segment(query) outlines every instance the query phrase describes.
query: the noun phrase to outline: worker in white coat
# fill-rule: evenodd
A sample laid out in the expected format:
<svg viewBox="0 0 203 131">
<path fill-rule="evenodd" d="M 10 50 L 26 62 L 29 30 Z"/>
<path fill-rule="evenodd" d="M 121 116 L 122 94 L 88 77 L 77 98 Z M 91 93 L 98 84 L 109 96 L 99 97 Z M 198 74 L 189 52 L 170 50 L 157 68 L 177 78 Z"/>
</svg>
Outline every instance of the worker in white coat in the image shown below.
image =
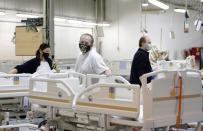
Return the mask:
<svg viewBox="0 0 203 131">
<path fill-rule="evenodd" d="M 93 47 L 94 41 L 94 39 L 92 35 L 85 33 L 87 34 L 83 34 L 80 38 L 79 47 L 82 53 L 81 53 L 76 62 L 76 64 L 75 71 L 84 74 L 103 74 L 108 76 L 112 74 L 110 69 L 108 68 L 104 62 L 102 57 L 96 51 Z"/>
</svg>

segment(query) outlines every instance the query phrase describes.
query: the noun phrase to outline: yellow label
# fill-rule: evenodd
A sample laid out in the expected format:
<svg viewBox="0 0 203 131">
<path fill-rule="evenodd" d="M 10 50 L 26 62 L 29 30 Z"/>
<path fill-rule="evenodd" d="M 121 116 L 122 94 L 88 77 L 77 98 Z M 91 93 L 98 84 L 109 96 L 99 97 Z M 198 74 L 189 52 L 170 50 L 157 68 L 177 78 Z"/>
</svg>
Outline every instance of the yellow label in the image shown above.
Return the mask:
<svg viewBox="0 0 203 131">
<path fill-rule="evenodd" d="M 14 85 L 18 85 L 19 83 L 19 76 L 15 76 L 13 79 L 14 81 Z"/>
<path fill-rule="evenodd" d="M 109 98 L 115 98 L 115 94 L 113 93 L 109 93 Z"/>
<path fill-rule="evenodd" d="M 14 85 L 18 85 L 19 83 L 19 81 L 14 81 Z"/>
<path fill-rule="evenodd" d="M 115 98 L 115 88 L 114 87 L 110 87 L 109 90 L 109 98 Z"/>
</svg>

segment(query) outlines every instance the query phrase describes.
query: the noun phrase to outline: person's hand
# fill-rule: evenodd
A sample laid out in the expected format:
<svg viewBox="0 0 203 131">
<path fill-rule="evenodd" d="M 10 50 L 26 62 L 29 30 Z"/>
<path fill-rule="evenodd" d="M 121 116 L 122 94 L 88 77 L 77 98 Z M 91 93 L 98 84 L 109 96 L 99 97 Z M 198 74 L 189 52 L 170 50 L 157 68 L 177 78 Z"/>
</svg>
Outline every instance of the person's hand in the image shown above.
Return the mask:
<svg viewBox="0 0 203 131">
<path fill-rule="evenodd" d="M 17 74 L 18 72 L 18 70 L 16 69 L 12 69 L 12 70 L 7 73 L 10 74 Z"/>
<path fill-rule="evenodd" d="M 108 76 L 107 77 L 112 75 L 112 74 L 111 70 L 106 70 L 104 73 L 104 75 Z"/>
<path fill-rule="evenodd" d="M 54 69 L 56 70 L 56 73 L 60 73 L 60 69 L 58 68 Z"/>
</svg>

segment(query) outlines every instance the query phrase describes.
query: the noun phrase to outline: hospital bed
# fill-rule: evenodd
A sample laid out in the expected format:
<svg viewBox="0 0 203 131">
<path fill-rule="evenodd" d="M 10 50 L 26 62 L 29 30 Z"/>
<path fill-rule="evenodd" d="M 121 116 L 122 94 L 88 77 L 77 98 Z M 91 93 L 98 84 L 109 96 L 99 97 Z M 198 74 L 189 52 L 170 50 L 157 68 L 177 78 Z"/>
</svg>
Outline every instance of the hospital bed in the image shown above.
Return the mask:
<svg viewBox="0 0 203 131">
<path fill-rule="evenodd" d="M 10 117 L 14 117 L 18 119 L 22 116 L 26 116 L 26 112 L 29 110 L 28 97 L 27 99 L 29 92 L 29 78 L 32 76 L 29 74 L 12 74 L 0 73 L 0 118 L 1 124 L 3 119 L 5 123 L 5 117 L 7 122 L 8 121 Z"/>
<path fill-rule="evenodd" d="M 38 97 L 36 96 L 44 96 L 51 99 L 47 100 L 45 100 L 41 103 L 44 105 L 49 105 L 51 106 L 56 103 L 53 103 L 49 104 L 50 101 L 49 100 L 52 99 L 60 98 L 61 99 L 66 99 L 70 100 L 70 104 L 76 94 L 77 94 L 86 88 L 87 86 L 92 85 L 99 82 L 101 83 L 105 82 L 106 83 L 112 83 L 119 82 L 127 84 L 129 84 L 129 82 L 123 78 L 119 76 L 109 76 L 109 77 L 97 75 L 88 75 L 86 76 L 82 74 L 74 72 L 70 72 L 68 73 L 46 74 L 42 74 L 38 75 L 33 78 L 30 79 L 30 96 L 29 94 L 30 101 L 31 103 L 35 103 L 39 104 L 39 102 L 37 99 L 33 99 Z M 66 107 L 68 106 L 63 106 Z"/>
<path fill-rule="evenodd" d="M 95 80 L 98 79 L 103 80 L 99 82 L 101 83 L 105 81 L 109 83 L 112 82 L 119 82 L 124 83 L 128 86 L 129 82 L 123 78 L 119 76 L 108 76 L 110 77 L 95 75 L 87 75 L 87 76 L 77 73 L 68 73 L 63 75 L 55 74 L 51 75 L 49 74 L 48 78 L 47 75 L 46 75 L 40 78 L 39 76 L 30 79 L 30 92 L 29 99 L 31 104 L 36 104 L 46 106 L 46 108 L 41 109 L 43 108 L 35 107 L 37 108 L 32 108 L 34 111 L 49 112 L 47 115 L 51 117 L 48 118 L 53 120 L 55 111 L 57 110 L 57 114 L 61 116 L 75 118 L 76 113 L 73 109 L 72 111 L 72 106 L 73 100 L 77 94 L 83 90 L 84 90 L 87 85 L 92 85 Z M 113 94 L 116 92 L 112 92 L 112 96 L 114 96 Z M 82 97 L 84 97 L 88 94 L 86 94 Z M 96 92 L 99 90 L 95 90 Z M 129 90 L 126 91 L 130 92 Z M 119 96 L 122 97 L 122 95 Z"/>
<path fill-rule="evenodd" d="M 105 93 L 101 95 L 103 92 L 94 93 L 83 98 L 82 97 L 85 93 L 90 92 L 95 88 L 101 87 L 106 88 L 115 87 L 119 88 L 121 85 L 111 84 L 97 84 L 90 87 L 85 90 L 75 97 L 74 106 L 75 110 L 79 112 L 86 112 L 87 116 L 89 116 L 85 118 L 91 120 L 96 120 L 101 121 L 102 114 L 107 117 L 102 121 L 105 122 L 102 127 L 105 128 L 102 130 L 111 130 L 111 126 L 108 127 L 110 124 L 123 126 L 123 128 L 128 126 L 132 127 L 130 130 L 134 128 L 139 128 L 144 131 L 148 131 L 152 129 L 169 126 L 176 125 L 177 121 L 178 107 L 177 109 L 178 99 L 178 93 L 173 96 L 170 95 L 170 92 L 173 85 L 174 75 L 177 71 L 159 71 L 144 75 L 142 78 L 142 87 L 143 105 L 140 105 L 140 101 L 139 86 L 135 86 L 132 99 L 133 103 L 126 101 L 124 103 L 113 101 L 114 100 L 121 100 L 116 98 L 112 99 L 107 98 Z M 202 90 L 201 85 L 200 72 L 195 70 L 183 70 L 179 72 L 183 79 L 182 82 L 182 92 L 181 96 L 182 100 L 180 114 L 180 124 L 183 124 L 193 122 L 198 122 L 203 121 L 202 102 L 202 98 L 201 94 Z M 151 76 L 157 76 L 150 84 L 147 84 L 147 77 Z M 91 116 L 91 113 L 97 113 L 97 118 Z M 126 105 L 129 108 L 127 113 L 124 109 Z M 127 84 L 125 88 L 129 88 Z M 83 127 L 89 128 L 86 126 L 80 126 Z M 99 97 L 103 95 L 105 97 Z M 132 117 L 134 119 L 128 119 Z M 122 127 L 118 128 L 122 129 Z"/>
<path fill-rule="evenodd" d="M 58 114 L 60 117 L 59 121 L 61 131 L 64 129 L 71 130 L 99 130 L 103 131 L 134 130 L 150 131 L 149 130 L 163 127 L 172 126 L 177 124 L 177 118 L 180 119 L 179 124 L 183 124 L 193 122 L 199 122 L 203 121 L 202 102 L 202 88 L 200 76 L 200 72 L 196 70 L 190 70 L 168 71 L 164 70 L 142 75 L 142 92 L 140 91 L 140 87 L 137 85 L 131 85 L 121 77 L 120 82 L 114 81 L 118 78 L 100 76 L 107 81 L 102 80 L 98 83 L 92 84 L 90 79 L 100 78 L 99 76 L 89 75 L 86 76 L 87 88 L 76 94 L 72 89 L 71 85 L 66 83 L 61 80 L 40 79 L 32 78 L 30 84 L 35 85 L 31 82 L 47 81 L 47 94 L 45 91 L 43 94 L 35 92 L 32 87 L 31 94 L 36 97 L 31 97 L 31 101 L 37 104 L 41 104 L 50 106 L 51 112 L 50 116 L 54 119 Z M 178 73 L 182 79 L 182 93 L 180 96 L 179 91 L 180 87 L 174 88 L 175 93 L 171 95 L 174 85 L 175 73 L 178 79 Z M 116 92 L 116 89 L 131 89 L 127 91 L 132 92 L 132 96 L 126 96 L 121 93 Z M 147 77 L 155 76 L 151 83 L 147 84 Z M 59 86 L 52 86 L 57 84 L 55 83 L 60 83 L 66 88 L 62 88 Z M 143 105 L 140 104 L 140 100 L 143 95 Z M 181 97 L 181 104 L 178 104 L 180 99 Z M 63 92 L 61 96 L 59 92 Z"/>
<path fill-rule="evenodd" d="M 169 95 L 171 91 L 174 86 L 174 75 L 177 71 L 157 71 L 159 72 L 155 72 L 147 74 L 142 77 L 143 103 L 143 117 L 144 123 L 143 128 L 144 130 L 148 130 L 151 128 L 161 127 L 171 125 L 175 125 L 177 120 L 177 112 L 178 97 L 178 93 L 173 96 Z M 194 122 L 203 121 L 202 102 L 202 98 L 201 94 L 202 90 L 200 75 L 200 72 L 197 70 L 182 70 L 178 71 L 182 77 L 182 92 L 181 96 L 182 100 L 180 113 L 181 115 L 180 120 L 182 124 L 187 123 Z M 147 77 L 151 77 L 149 76 L 156 76 L 156 78 L 149 84 L 151 84 L 150 88 L 148 87 L 147 82 Z M 179 90 L 177 87 L 176 91 Z"/>
<path fill-rule="evenodd" d="M 29 92 L 29 79 L 31 76 L 31 74 L 10 74 L 0 73 L 0 98 L 14 97 L 23 96 L 27 96 Z"/>
<path fill-rule="evenodd" d="M 57 59 L 55 60 L 57 67 L 58 68 L 62 71 L 70 70 L 74 70 L 76 61 L 76 59 Z"/>
<path fill-rule="evenodd" d="M 119 60 L 107 61 L 106 60 L 107 65 L 111 70 L 113 75 L 117 76 L 121 76 L 127 79 L 128 81 L 129 79 L 129 77 L 131 68 L 132 60 L 124 59 Z"/>
<path fill-rule="evenodd" d="M 32 107 L 32 110 L 37 111 L 46 112 L 48 111 L 50 107 L 56 107 L 61 109 L 60 112 L 65 115 L 71 115 L 74 113 L 62 110 L 65 109 L 72 109 L 72 101 L 74 97 L 79 91 L 84 89 L 86 85 L 86 76 L 82 74 L 74 72 L 70 72 L 68 73 L 60 73 L 46 74 L 42 74 L 30 79 L 30 89 L 29 100 L 31 104 L 36 104 L 41 105 L 46 107 L 44 108 L 40 108 L 39 106 L 35 107 Z"/>
<path fill-rule="evenodd" d="M 187 60 L 178 60 L 164 61 L 166 60 L 157 61 L 157 64 L 154 66 L 151 67 L 155 70 L 165 70 L 163 69 L 167 70 L 171 70 L 184 69 L 195 69 L 195 58 L 194 56 L 190 56 L 185 59 Z"/>
<path fill-rule="evenodd" d="M 28 121 L 24 119 L 27 117 L 27 111 L 28 113 L 31 109 L 28 96 L 29 96 L 30 89 L 29 88 L 29 79 L 32 77 L 38 77 L 40 78 L 51 77 L 53 76 L 51 75 L 55 73 L 48 74 L 34 74 L 36 75 L 30 74 L 8 74 L 1 72 L 0 75 L 0 121 L 2 125 L 9 124 L 17 123 L 21 124 L 25 122 L 27 123 L 30 122 L 32 123 L 33 122 L 35 123 L 42 120 L 40 119 L 35 119 Z M 57 77 L 59 76 L 57 75 L 65 75 L 67 74 L 60 73 L 54 76 Z M 41 114 L 38 114 L 34 116 L 41 116 Z"/>
</svg>

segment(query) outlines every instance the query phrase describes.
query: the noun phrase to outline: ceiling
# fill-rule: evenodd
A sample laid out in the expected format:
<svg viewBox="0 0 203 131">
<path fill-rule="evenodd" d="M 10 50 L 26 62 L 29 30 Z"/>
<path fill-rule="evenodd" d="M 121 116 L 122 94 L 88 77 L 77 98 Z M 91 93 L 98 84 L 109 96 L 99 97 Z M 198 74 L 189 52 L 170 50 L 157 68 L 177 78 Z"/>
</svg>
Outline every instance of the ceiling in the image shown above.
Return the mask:
<svg viewBox="0 0 203 131">
<path fill-rule="evenodd" d="M 175 9 L 176 8 L 185 8 L 186 0 L 158 0 L 170 6 L 171 5 L 173 5 Z M 200 10 L 200 4 L 202 4 L 202 9 L 203 7 L 203 3 L 200 2 L 200 0 L 187 0 L 188 8 L 189 10 L 193 10 L 198 11 Z M 149 3 L 149 6 L 147 7 L 142 7 L 143 10 L 154 10 L 161 9 Z M 148 0 L 142 0 L 142 2 L 146 2 Z M 202 10 L 203 12 L 203 9 Z"/>
</svg>

